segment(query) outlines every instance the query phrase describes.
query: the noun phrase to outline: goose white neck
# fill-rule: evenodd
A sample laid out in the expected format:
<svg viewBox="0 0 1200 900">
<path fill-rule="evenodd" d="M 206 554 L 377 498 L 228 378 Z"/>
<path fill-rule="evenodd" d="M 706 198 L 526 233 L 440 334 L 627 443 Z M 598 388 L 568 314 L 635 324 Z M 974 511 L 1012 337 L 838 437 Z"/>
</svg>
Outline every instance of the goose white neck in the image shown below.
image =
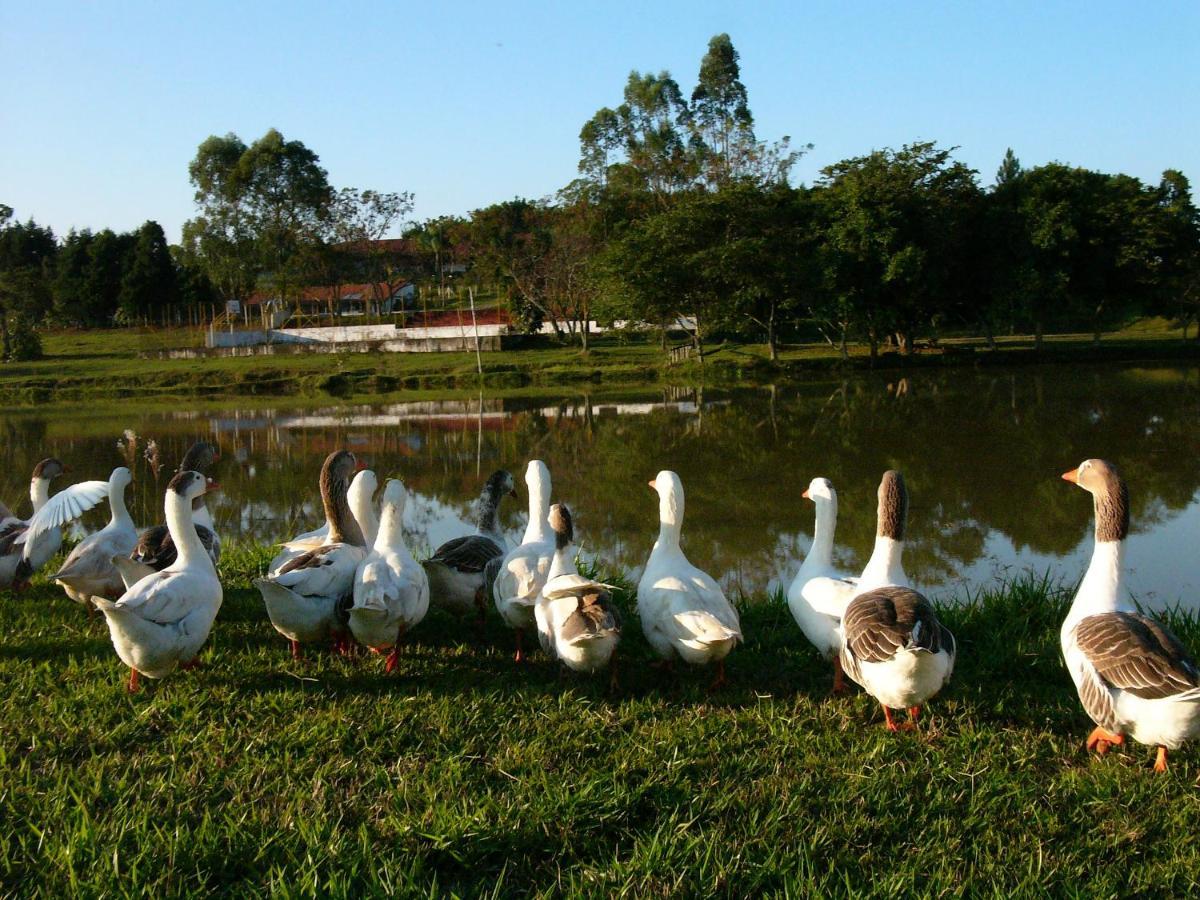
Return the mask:
<svg viewBox="0 0 1200 900">
<path fill-rule="evenodd" d="M 212 562 L 204 548 L 196 531 L 190 502 L 173 490 L 168 490 L 165 507 L 167 526 L 177 551 L 177 560 L 170 568 L 175 571 L 196 566 L 206 566 L 215 573 Z"/>
<path fill-rule="evenodd" d="M 902 555 L 905 541 L 899 541 L 883 536 L 877 536 L 872 556 L 863 571 L 858 584 L 858 594 L 888 585 L 908 585 L 909 581 L 902 564 Z"/>
<path fill-rule="evenodd" d="M 110 479 L 108 490 L 108 498 L 111 516 L 109 525 L 116 526 L 126 526 L 130 528 L 134 527 L 133 522 L 129 513 L 124 499 L 125 485 L 115 483 Z"/>
<path fill-rule="evenodd" d="M 543 542 L 552 539 L 552 530 L 549 523 L 549 505 L 548 498 L 540 489 L 542 485 L 538 485 L 539 490 L 530 490 L 529 519 L 526 531 L 522 543 Z"/>
<path fill-rule="evenodd" d="M 802 567 L 811 570 L 826 570 L 832 568 L 832 557 L 837 514 L 837 505 L 836 498 L 826 499 L 822 498 L 815 501 L 815 523 L 812 543 L 803 563 Z"/>
<path fill-rule="evenodd" d="M 407 547 L 403 533 L 403 505 L 394 502 L 385 504 L 378 522 L 378 531 L 372 546 L 376 552 L 381 554 L 391 552 L 410 559 L 411 554 Z"/>
<path fill-rule="evenodd" d="M 577 574 L 577 569 L 573 558 L 570 554 L 571 544 L 565 547 L 556 549 L 547 577 L 547 583 L 552 579 L 562 575 Z"/>
<path fill-rule="evenodd" d="M 34 513 L 37 514 L 47 502 L 49 498 L 49 479 L 40 477 L 32 479 L 30 489 L 30 496 Z"/>
<path fill-rule="evenodd" d="M 377 540 L 381 530 L 381 520 L 376 514 L 371 495 L 367 492 L 355 495 L 352 499 L 352 513 L 359 526 L 365 540 L 368 546 L 373 546 Z"/>
<path fill-rule="evenodd" d="M 1076 618 L 1100 613 L 1133 609 L 1125 592 L 1123 572 L 1124 541 L 1103 541 L 1095 544 L 1090 564 L 1075 596 L 1072 606 L 1072 615 Z"/>
</svg>

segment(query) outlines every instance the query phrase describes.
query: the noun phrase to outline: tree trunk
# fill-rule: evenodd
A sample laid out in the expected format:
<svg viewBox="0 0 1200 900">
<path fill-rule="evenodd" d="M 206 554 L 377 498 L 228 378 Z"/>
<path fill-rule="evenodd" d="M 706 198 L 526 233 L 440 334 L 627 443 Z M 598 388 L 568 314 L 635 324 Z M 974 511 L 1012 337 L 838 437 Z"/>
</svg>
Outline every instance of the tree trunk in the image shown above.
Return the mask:
<svg viewBox="0 0 1200 900">
<path fill-rule="evenodd" d="M 1040 317 L 1036 320 L 1035 327 L 1035 350 L 1039 352 L 1042 350 L 1044 325 Z"/>
<path fill-rule="evenodd" d="M 849 358 L 847 342 L 847 328 L 845 324 L 842 324 L 840 331 L 839 351 L 843 361 L 848 361 Z"/>
<path fill-rule="evenodd" d="M 10 336 L 8 327 L 7 310 L 0 310 L 0 361 L 7 361 L 11 353 Z"/>
<path fill-rule="evenodd" d="M 874 365 L 878 356 L 878 333 L 874 326 L 868 327 L 868 334 L 870 357 L 871 365 Z"/>
<path fill-rule="evenodd" d="M 771 305 L 767 324 L 769 357 L 770 361 L 776 362 L 778 358 L 776 339 L 775 322 L 775 306 L 773 302 Z"/>
</svg>

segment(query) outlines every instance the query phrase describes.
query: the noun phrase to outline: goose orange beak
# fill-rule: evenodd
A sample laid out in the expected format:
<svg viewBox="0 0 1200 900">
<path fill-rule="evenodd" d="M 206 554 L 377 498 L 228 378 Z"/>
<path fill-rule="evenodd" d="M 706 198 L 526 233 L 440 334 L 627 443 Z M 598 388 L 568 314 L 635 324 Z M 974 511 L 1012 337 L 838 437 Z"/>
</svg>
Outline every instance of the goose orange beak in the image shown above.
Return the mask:
<svg viewBox="0 0 1200 900">
<path fill-rule="evenodd" d="M 361 460 L 357 460 L 355 467 L 355 473 L 363 471 L 367 469 L 367 464 Z"/>
<path fill-rule="evenodd" d="M 1066 472 L 1061 475 L 1061 478 L 1066 481 L 1073 483 L 1078 483 L 1078 468 Z"/>
<path fill-rule="evenodd" d="M 647 482 L 648 486 L 653 490 L 656 490 L 656 482 L 655 480 L 651 480 Z"/>
<path fill-rule="evenodd" d="M 802 493 L 802 498 L 811 500 L 812 499 L 810 495 L 809 490 L 806 488 Z"/>
</svg>

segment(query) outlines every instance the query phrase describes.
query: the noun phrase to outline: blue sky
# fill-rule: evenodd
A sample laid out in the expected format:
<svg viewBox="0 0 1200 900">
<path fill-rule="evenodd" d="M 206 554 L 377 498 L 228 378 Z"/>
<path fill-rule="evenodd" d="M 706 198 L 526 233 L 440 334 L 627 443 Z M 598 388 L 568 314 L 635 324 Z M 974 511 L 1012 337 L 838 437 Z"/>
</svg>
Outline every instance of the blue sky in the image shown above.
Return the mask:
<svg viewBox="0 0 1200 900">
<path fill-rule="evenodd" d="M 0 1 L 0 201 L 64 234 L 69 227 L 130 229 L 153 217 L 174 241 L 193 206 L 185 167 L 206 135 L 234 131 L 249 143 L 272 126 L 316 150 L 335 185 L 413 191 L 417 217 L 463 212 L 514 196 L 545 197 L 576 176 L 579 128 L 601 105 L 617 105 L 629 70 L 669 70 L 689 94 L 708 38 L 728 31 L 739 51 L 759 136 L 816 145 L 795 171 L 795 181 L 811 182 L 825 164 L 920 138 L 961 147 L 957 154 L 989 182 L 1007 146 L 1027 165 L 1056 160 L 1156 181 L 1163 168 L 1179 167 L 1200 186 L 1200 2 L 1157 3 L 1147 10 L 1129 2 L 933 3 L 734 3 L 526 3 L 104 2 Z"/>
</svg>

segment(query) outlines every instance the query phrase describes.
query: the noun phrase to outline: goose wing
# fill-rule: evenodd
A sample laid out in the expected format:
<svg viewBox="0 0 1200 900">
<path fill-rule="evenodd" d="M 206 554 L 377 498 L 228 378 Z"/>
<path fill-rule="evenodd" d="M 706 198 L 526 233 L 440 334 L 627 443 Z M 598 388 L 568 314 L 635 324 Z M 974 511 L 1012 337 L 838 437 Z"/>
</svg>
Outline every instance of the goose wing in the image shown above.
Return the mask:
<svg viewBox="0 0 1200 900">
<path fill-rule="evenodd" d="M 28 530 L 16 539 L 18 544 L 33 544 L 40 535 L 71 522 L 106 499 L 108 494 L 108 481 L 88 481 L 73 485 L 52 496 L 29 522 Z"/>
<path fill-rule="evenodd" d="M 426 562 L 437 562 L 463 573 L 476 573 L 483 572 L 487 565 L 493 558 L 504 555 L 504 549 L 493 539 L 485 535 L 477 534 L 454 539 L 443 544 L 436 551 Z"/>
<path fill-rule="evenodd" d="M 1086 711 L 1099 724 L 1116 722 L 1111 688 L 1126 691 L 1142 699 L 1192 699 L 1200 697 L 1200 671 L 1187 650 L 1169 629 L 1153 619 L 1137 613 L 1115 612 L 1086 617 L 1079 622 L 1074 631 L 1074 640 L 1084 659 L 1079 695 Z"/>
</svg>

